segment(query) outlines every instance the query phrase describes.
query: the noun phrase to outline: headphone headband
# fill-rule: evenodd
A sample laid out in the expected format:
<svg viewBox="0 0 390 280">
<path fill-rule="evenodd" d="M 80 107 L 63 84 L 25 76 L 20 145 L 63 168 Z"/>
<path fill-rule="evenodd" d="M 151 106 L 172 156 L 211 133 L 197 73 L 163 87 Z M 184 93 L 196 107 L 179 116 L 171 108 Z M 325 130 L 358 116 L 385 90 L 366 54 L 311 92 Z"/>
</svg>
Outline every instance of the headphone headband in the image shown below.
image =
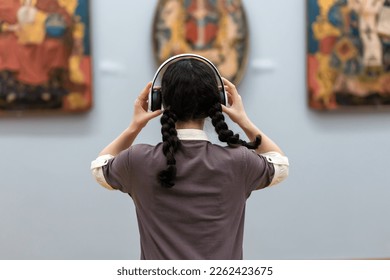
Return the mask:
<svg viewBox="0 0 390 280">
<path fill-rule="evenodd" d="M 161 100 L 162 100 L 160 92 L 154 88 L 157 81 L 160 75 L 164 73 L 167 67 L 177 61 L 185 59 L 197 59 L 207 64 L 214 72 L 220 87 L 221 87 L 220 94 L 221 103 L 227 106 L 227 97 L 224 86 L 222 78 L 217 68 L 211 61 L 204 57 L 196 54 L 184 53 L 186 54 L 180 54 L 172 57 L 163 62 L 157 70 L 152 81 L 149 97 L 148 108 L 151 112 L 161 108 Z"/>
</svg>

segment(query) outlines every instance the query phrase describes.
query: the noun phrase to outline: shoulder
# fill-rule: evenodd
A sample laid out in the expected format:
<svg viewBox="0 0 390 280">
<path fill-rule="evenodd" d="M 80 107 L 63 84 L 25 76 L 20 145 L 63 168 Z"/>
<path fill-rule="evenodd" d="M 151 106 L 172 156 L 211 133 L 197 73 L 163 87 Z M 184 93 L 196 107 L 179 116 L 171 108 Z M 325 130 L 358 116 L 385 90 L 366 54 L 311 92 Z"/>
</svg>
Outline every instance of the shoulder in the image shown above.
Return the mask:
<svg viewBox="0 0 390 280">
<path fill-rule="evenodd" d="M 144 144 L 136 144 L 131 146 L 127 151 L 129 157 L 135 159 L 139 159 L 154 158 L 159 157 L 163 154 L 162 151 L 162 143 L 160 143 L 156 145 Z"/>
<path fill-rule="evenodd" d="M 136 144 L 129 147 L 129 148 L 120 152 L 114 159 L 117 160 L 127 160 L 132 157 L 134 157 L 138 155 L 144 155 L 154 149 L 154 146 L 146 144 Z"/>
<path fill-rule="evenodd" d="M 143 144 L 136 144 L 129 147 L 128 151 L 131 153 L 143 152 L 148 151 L 154 150 L 158 145 Z"/>
<path fill-rule="evenodd" d="M 226 146 L 222 146 L 218 144 L 209 144 L 212 145 L 215 150 L 217 150 L 234 155 L 253 154 L 255 154 L 254 151 L 247 148 L 243 146 L 233 147 Z"/>
<path fill-rule="evenodd" d="M 248 157 L 256 157 L 256 153 L 253 151 L 248 149 L 248 148 L 241 146 L 236 147 L 222 146 L 218 144 L 214 144 L 210 143 L 209 145 L 209 149 L 212 150 L 212 151 L 214 155 L 218 155 L 224 158 L 242 162 L 242 163 L 248 159 Z"/>
</svg>

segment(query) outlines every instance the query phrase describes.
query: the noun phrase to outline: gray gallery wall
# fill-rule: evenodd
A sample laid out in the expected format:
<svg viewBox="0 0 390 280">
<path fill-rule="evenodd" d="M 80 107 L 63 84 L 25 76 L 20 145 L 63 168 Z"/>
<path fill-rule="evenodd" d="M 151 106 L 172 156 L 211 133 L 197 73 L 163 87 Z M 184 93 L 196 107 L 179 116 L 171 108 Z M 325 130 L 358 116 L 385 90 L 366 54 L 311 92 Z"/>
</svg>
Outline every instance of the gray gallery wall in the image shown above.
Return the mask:
<svg viewBox="0 0 390 280">
<path fill-rule="evenodd" d="M 305 79 L 305 4 L 303 0 L 284 1 L 245 0 L 251 38 L 248 69 L 239 89 L 249 114 L 258 125 L 282 147 L 290 158 L 290 178 L 280 186 L 253 193 L 248 202 L 244 250 L 246 259 L 321 259 L 390 257 L 390 171 L 389 167 L 390 111 L 336 112 L 315 112 L 307 107 Z M 89 173 L 90 162 L 102 148 L 126 127 L 132 114 L 132 104 L 137 94 L 152 77 L 155 71 L 151 43 L 151 27 L 156 1 L 93 0 L 91 11 L 93 34 L 92 40 L 94 61 L 94 107 L 90 113 L 74 116 L 60 116 L 8 117 L 0 119 L 0 259 L 139 259 L 139 239 L 134 209 L 129 197 L 118 192 L 110 192 L 98 186 Z M 153 120 L 136 141 L 154 143 L 160 140 L 158 120 Z"/>
</svg>

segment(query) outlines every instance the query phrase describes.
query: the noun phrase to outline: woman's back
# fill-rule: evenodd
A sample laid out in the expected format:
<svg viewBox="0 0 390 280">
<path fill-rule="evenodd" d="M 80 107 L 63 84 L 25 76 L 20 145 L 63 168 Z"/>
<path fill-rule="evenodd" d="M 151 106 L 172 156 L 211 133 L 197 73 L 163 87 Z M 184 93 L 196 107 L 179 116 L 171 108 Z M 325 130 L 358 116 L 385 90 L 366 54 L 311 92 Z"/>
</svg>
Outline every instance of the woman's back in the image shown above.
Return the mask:
<svg viewBox="0 0 390 280">
<path fill-rule="evenodd" d="M 243 147 L 235 148 L 222 147 L 203 140 L 187 140 L 182 142 L 181 147 L 175 155 L 177 163 L 177 176 L 174 188 L 161 188 L 155 178 L 155 174 L 165 165 L 165 158 L 161 150 L 163 145 L 152 146 L 141 144 L 133 146 L 128 150 L 119 155 L 113 162 L 114 168 L 122 170 L 121 174 L 126 174 L 125 178 L 117 178 L 110 174 L 111 181 L 107 181 L 112 185 L 119 184 L 122 191 L 129 193 L 132 197 L 136 206 L 137 215 L 141 240 L 141 259 L 241 259 L 245 208 L 245 201 L 254 188 L 267 186 L 272 179 L 274 170 L 272 166 L 263 158 Z"/>
</svg>

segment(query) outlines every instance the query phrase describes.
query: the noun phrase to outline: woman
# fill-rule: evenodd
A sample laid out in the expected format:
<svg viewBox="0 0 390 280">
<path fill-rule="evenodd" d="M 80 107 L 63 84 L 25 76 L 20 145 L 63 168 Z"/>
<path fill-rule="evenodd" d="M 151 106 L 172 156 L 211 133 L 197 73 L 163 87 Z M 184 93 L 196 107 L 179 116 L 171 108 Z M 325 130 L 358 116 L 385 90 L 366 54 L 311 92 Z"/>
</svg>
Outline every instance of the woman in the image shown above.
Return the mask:
<svg viewBox="0 0 390 280">
<path fill-rule="evenodd" d="M 136 207 L 141 243 L 141 259 L 242 259 L 242 250 L 245 206 L 246 200 L 252 191 L 276 184 L 284 179 L 288 173 L 288 161 L 278 146 L 252 123 L 245 112 L 243 104 L 235 86 L 227 80 L 222 79 L 228 96 L 230 107 L 221 106 L 217 79 L 209 65 L 197 59 L 187 58 L 170 64 L 163 75 L 161 87 L 162 101 L 164 109 L 152 112 L 146 111 L 151 83 L 147 85 L 135 101 L 133 118 L 128 128 L 110 144 L 100 152 L 98 159 L 93 162 L 91 167 L 98 182 L 109 189 L 117 189 L 131 196 Z M 155 146 L 143 144 L 131 145 L 147 122 L 161 114 L 162 134 L 163 142 Z M 203 129 L 206 117 L 210 117 L 220 140 L 227 143 L 226 147 L 210 143 Z M 245 142 L 230 130 L 225 122 L 222 112 L 226 113 L 231 119 L 241 127 L 251 142 Z"/>
</svg>

